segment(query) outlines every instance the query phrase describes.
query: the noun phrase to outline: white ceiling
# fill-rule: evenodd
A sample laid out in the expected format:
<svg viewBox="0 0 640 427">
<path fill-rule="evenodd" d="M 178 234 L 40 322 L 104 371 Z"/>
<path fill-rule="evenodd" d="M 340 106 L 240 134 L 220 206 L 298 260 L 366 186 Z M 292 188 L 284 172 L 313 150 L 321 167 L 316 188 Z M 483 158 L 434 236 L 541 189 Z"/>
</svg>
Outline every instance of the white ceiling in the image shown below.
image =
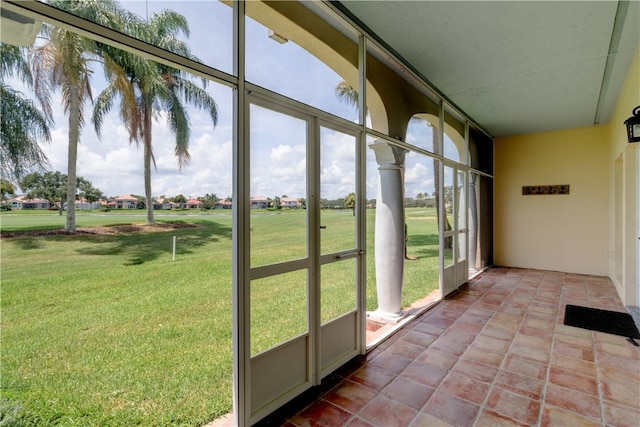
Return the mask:
<svg viewBox="0 0 640 427">
<path fill-rule="evenodd" d="M 346 0 L 338 2 L 354 17 L 367 27 L 462 110 L 494 136 L 503 136 L 585 126 L 608 121 L 640 38 L 640 2 L 589 1 L 379 1 Z"/>
</svg>

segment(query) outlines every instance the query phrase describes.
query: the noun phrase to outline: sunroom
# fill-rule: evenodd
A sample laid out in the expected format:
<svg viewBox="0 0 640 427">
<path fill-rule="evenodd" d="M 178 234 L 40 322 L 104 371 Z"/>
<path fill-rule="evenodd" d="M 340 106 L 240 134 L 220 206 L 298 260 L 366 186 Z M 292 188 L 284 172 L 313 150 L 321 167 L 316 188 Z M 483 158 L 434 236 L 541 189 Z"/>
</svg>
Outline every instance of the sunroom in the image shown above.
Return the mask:
<svg viewBox="0 0 640 427">
<path fill-rule="evenodd" d="M 194 167 L 173 179 L 161 176 L 166 159 L 158 154 L 153 185 L 178 191 L 189 183 L 199 183 L 202 194 L 226 191 L 232 203 L 229 269 L 226 344 L 232 351 L 226 374 L 232 381 L 224 423 L 250 425 L 275 419 L 295 424 L 295 419 L 268 418 L 291 401 L 320 389 L 353 360 L 370 360 L 419 321 L 457 304 L 450 302 L 492 277 L 503 276 L 498 287 L 547 276 L 559 296 L 579 277 L 596 295 L 600 285 L 620 310 L 636 311 L 640 301 L 640 144 L 629 143 L 624 123 L 640 103 L 640 5 L 635 2 L 363 2 L 171 1 L 121 2 L 124 9 L 149 23 L 165 9 L 175 10 L 189 23 L 190 56 L 174 49 L 161 37 L 133 31 L 88 13 L 82 2 L 2 1 L 2 43 L 36 47 L 39 24 L 62 29 L 97 43 L 107 53 L 116 50 L 144 58 L 186 75 L 191 82 L 206 82 L 206 90 L 217 101 L 217 126 L 208 135 L 194 133 L 190 154 Z M 511 423 L 541 424 L 555 413 L 541 410 L 530 420 L 497 411 Z M 469 425 L 482 422 L 481 411 L 465 421 L 429 414 L 429 422 Z M 373 415 L 348 412 L 343 421 L 385 425 Z M 624 356 L 637 363 L 639 353 L 623 342 Z M 640 414 L 638 400 L 623 402 L 624 411 Z M 211 171 L 224 178 L 215 189 L 208 185 Z M 587 418 L 592 423 L 610 423 L 604 412 Z M 420 425 L 421 406 L 404 424 Z M 169 126 L 161 107 L 155 116 L 160 128 Z M 193 129 L 212 124 L 194 113 Z M 296 210 L 279 204 L 282 199 L 295 201 Z M 452 353 L 451 370 L 464 351 Z M 205 286 L 219 271 L 210 271 L 211 277 L 199 278 Z M 492 399 L 484 397 L 480 408 L 490 405 Z"/>
</svg>

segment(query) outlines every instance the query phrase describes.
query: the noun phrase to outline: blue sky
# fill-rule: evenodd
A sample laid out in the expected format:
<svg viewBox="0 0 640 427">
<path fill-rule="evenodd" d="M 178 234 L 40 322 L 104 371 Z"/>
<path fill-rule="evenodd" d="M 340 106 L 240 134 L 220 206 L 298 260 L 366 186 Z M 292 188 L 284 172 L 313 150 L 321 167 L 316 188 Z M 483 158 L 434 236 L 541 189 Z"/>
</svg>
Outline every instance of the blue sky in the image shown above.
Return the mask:
<svg viewBox="0 0 640 427">
<path fill-rule="evenodd" d="M 192 160 L 186 168 L 179 170 L 173 151 L 174 138 L 161 114 L 153 124 L 153 141 L 157 170 L 152 171 L 152 189 L 154 196 L 164 195 L 170 197 L 181 194 L 191 198 L 214 192 L 220 198 L 232 195 L 231 167 L 232 159 L 232 89 L 211 81 L 206 89 L 218 104 L 219 121 L 214 130 L 210 119 L 203 112 L 190 108 L 191 126 L 190 152 Z M 294 43 L 279 44 L 268 37 L 268 29 L 249 19 L 247 25 L 247 78 L 253 82 L 353 121 L 357 119 L 357 110 L 335 98 L 334 89 L 341 78 Z M 258 108 L 252 116 L 261 129 L 252 131 L 251 196 L 277 196 L 304 197 L 305 170 L 304 133 L 297 128 L 294 119 Z M 78 175 L 88 179 L 108 196 L 128 194 L 144 194 L 142 148 L 129 144 L 128 133 L 114 112 L 103 124 L 102 138 L 98 140 L 88 119 L 83 131 L 78 153 Z M 227 72 L 231 72 L 231 8 L 219 2 L 181 1 L 122 1 L 123 6 L 143 16 L 168 8 L 183 14 L 188 20 L 191 32 L 188 42 L 194 54 L 207 64 Z M 323 137 L 322 170 L 322 198 L 342 198 L 355 188 L 354 153 L 349 137 L 328 131 Z M 418 193 L 433 192 L 433 160 L 411 155 L 407 161 L 405 174 L 406 196 L 413 197 Z M 44 147 L 53 169 L 67 173 L 67 118 L 57 108 L 52 143 Z M 368 149 L 367 198 L 375 198 L 377 183 L 377 166 L 372 153 Z M 417 126 L 410 129 L 406 141 L 425 147 L 430 139 L 429 128 Z M 93 93 L 96 97 L 105 86 L 101 70 L 97 69 L 92 83 Z M 58 92 L 52 105 L 61 105 Z M 90 117 L 91 105 L 86 105 L 85 116 Z"/>
</svg>

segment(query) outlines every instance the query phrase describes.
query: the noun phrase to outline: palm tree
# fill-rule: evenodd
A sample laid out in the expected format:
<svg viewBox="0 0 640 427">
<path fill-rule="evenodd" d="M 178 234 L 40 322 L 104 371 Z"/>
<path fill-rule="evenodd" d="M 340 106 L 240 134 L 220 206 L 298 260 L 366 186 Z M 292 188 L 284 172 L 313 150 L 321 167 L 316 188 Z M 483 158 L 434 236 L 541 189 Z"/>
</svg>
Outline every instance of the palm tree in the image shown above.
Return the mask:
<svg viewBox="0 0 640 427">
<path fill-rule="evenodd" d="M 75 233 L 75 210 L 77 147 L 82 127 L 84 123 L 83 110 L 85 101 L 92 98 L 90 79 L 92 72 L 89 63 L 94 50 L 92 41 L 72 32 L 49 25 L 43 25 L 43 33 L 47 38 L 46 42 L 32 50 L 32 64 L 35 80 L 34 88 L 39 99 L 48 99 L 53 89 L 61 88 L 63 108 L 68 117 L 68 133 L 67 210 L 65 230 Z"/>
<path fill-rule="evenodd" d="M 50 142 L 51 138 L 49 127 L 51 123 L 51 111 L 45 104 L 42 111 L 38 109 L 33 101 L 26 98 L 22 93 L 5 83 L 5 77 L 12 75 L 16 76 L 28 87 L 33 87 L 33 79 L 29 68 L 25 49 L 5 44 L 0 42 L 0 96 L 2 100 L 0 116 L 0 163 L 2 167 L 0 175 L 3 179 L 17 181 L 30 172 L 44 169 L 48 162 L 46 156 L 39 146 L 39 141 Z"/>
<path fill-rule="evenodd" d="M 147 220 L 150 225 L 154 223 L 152 194 L 151 189 L 151 163 L 155 164 L 152 140 L 152 124 L 154 118 L 158 118 L 160 112 L 164 112 L 176 139 L 175 152 L 180 170 L 189 163 L 190 118 L 183 101 L 205 110 L 210 114 L 214 127 L 217 123 L 217 106 L 214 100 L 205 90 L 206 80 L 202 80 L 203 87 L 198 86 L 181 70 L 140 57 L 113 47 L 104 46 L 104 53 L 114 69 L 121 68 L 128 79 L 111 78 L 109 85 L 96 100 L 93 115 L 94 126 L 98 135 L 106 115 L 111 109 L 117 97 L 120 101 L 120 115 L 129 132 L 130 142 L 143 143 L 144 174 Z M 124 31 L 142 40 L 182 56 L 198 61 L 185 43 L 176 38 L 180 32 L 188 36 L 189 30 L 185 17 L 175 12 L 166 10 L 160 13 L 153 14 L 148 21 L 129 19 Z M 105 71 L 109 73 L 110 68 L 105 66 Z"/>
<path fill-rule="evenodd" d="M 77 149 L 84 120 L 83 110 L 86 100 L 92 100 L 90 81 L 93 72 L 92 63 L 100 60 L 99 43 L 70 31 L 50 25 L 42 25 L 42 35 L 46 38 L 43 44 L 32 49 L 31 54 L 32 68 L 35 82 L 34 87 L 36 95 L 43 105 L 48 105 L 51 92 L 55 89 L 61 89 L 63 108 L 68 117 L 68 133 L 67 208 L 65 231 L 76 232 L 75 209 L 77 157 Z M 50 4 L 58 8 L 68 11 L 106 26 L 116 27 L 123 22 L 125 14 L 118 4 L 111 0 L 51 0 Z"/>
</svg>

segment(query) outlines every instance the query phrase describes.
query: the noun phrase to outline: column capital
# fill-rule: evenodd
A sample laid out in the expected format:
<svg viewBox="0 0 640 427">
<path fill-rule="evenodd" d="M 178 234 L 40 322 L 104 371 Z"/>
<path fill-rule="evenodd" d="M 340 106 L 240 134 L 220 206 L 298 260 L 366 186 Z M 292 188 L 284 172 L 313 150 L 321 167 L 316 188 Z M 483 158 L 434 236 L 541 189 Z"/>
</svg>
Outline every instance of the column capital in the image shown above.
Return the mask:
<svg viewBox="0 0 640 427">
<path fill-rule="evenodd" d="M 379 165 L 387 164 L 398 165 L 403 165 L 405 157 L 407 150 L 396 146 L 384 141 L 379 140 L 369 145 L 370 148 L 374 151 L 377 161 Z"/>
</svg>

